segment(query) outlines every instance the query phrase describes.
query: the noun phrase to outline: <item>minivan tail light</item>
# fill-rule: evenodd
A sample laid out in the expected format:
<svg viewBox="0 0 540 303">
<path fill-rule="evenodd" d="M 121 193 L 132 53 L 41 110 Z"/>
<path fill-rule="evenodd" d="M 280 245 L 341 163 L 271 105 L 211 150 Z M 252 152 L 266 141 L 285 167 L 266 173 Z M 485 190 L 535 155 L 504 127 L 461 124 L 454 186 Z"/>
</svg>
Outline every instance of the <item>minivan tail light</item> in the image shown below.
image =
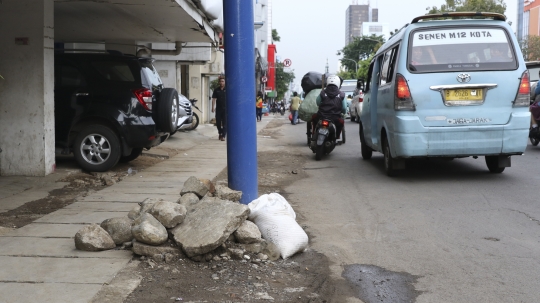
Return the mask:
<svg viewBox="0 0 540 303">
<path fill-rule="evenodd" d="M 408 85 L 407 81 L 402 74 L 397 74 L 396 77 L 395 93 L 394 104 L 395 110 L 408 110 L 415 111 L 415 106 Z"/>
<path fill-rule="evenodd" d="M 139 89 L 136 89 L 132 90 L 132 91 L 138 100 L 141 105 L 148 111 L 152 111 L 152 103 L 153 95 L 151 90 L 147 88 L 143 88 Z"/>
<path fill-rule="evenodd" d="M 514 102 L 514 107 L 522 107 L 529 106 L 530 104 L 530 81 L 529 74 L 528 70 L 527 70 L 523 72 L 520 83 L 518 91 L 518 93 Z"/>
</svg>

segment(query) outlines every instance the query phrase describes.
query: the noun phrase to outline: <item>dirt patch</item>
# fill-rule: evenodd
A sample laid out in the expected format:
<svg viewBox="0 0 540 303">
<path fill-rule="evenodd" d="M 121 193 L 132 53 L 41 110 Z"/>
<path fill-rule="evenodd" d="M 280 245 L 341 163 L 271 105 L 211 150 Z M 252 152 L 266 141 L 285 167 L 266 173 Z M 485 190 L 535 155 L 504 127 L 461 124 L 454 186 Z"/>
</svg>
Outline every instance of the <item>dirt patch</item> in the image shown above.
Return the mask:
<svg viewBox="0 0 540 303">
<path fill-rule="evenodd" d="M 52 190 L 46 198 L 41 199 L 29 202 L 17 208 L 6 212 L 0 213 L 0 227 L 13 228 L 19 228 L 29 224 L 42 217 L 57 210 L 65 207 L 75 202 L 77 198 L 86 196 L 96 191 L 100 190 L 120 181 L 128 175 L 129 168 L 131 168 L 133 173 L 140 172 L 149 167 L 167 159 L 158 155 L 143 155 L 138 158 L 128 163 L 120 163 L 107 173 L 92 173 L 86 172 L 74 173 L 58 182 L 70 182 L 64 188 Z M 76 166 L 75 160 L 69 157 L 65 157 L 61 159 L 57 159 L 58 165 Z M 168 153 L 170 158 L 179 152 L 174 149 L 162 149 L 161 154 Z"/>
</svg>

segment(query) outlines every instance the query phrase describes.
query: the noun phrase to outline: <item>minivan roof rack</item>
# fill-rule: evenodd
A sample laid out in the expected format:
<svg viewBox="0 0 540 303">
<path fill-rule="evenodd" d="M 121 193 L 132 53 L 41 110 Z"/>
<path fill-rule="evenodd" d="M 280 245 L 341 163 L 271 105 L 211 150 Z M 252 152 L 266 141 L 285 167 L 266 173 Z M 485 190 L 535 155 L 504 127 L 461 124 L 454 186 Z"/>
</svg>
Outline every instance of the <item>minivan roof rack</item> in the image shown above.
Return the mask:
<svg viewBox="0 0 540 303">
<path fill-rule="evenodd" d="M 427 19 L 446 18 L 455 19 L 463 17 L 477 17 L 492 18 L 495 20 L 506 21 L 506 17 L 503 15 L 498 13 L 484 12 L 446 12 L 442 13 L 436 14 L 431 14 L 420 16 L 413 19 L 411 23 L 417 23 L 418 21 Z"/>
</svg>

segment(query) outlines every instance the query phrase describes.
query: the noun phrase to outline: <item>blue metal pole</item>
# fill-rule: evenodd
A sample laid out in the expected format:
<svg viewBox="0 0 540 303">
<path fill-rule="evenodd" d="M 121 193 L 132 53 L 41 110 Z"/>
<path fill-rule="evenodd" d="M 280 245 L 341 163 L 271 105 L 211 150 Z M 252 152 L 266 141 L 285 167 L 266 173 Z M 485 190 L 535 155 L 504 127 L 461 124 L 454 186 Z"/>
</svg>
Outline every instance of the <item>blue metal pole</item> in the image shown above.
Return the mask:
<svg viewBox="0 0 540 303">
<path fill-rule="evenodd" d="M 224 18 L 225 73 L 226 83 L 227 113 L 227 149 L 228 183 L 231 189 L 242 191 L 241 204 L 247 204 L 258 197 L 257 152 L 255 95 L 254 17 L 253 0 L 223 0 Z"/>
</svg>

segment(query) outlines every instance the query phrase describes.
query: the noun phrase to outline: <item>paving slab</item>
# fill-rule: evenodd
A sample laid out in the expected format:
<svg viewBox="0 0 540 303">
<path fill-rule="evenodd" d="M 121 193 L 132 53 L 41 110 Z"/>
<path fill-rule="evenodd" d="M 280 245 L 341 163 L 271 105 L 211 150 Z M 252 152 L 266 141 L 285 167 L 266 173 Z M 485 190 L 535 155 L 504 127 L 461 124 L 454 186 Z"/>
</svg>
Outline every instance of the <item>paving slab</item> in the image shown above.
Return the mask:
<svg viewBox="0 0 540 303">
<path fill-rule="evenodd" d="M 129 262 L 128 258 L 119 259 L 119 258 L 110 259 L 96 258 L 50 258 L 42 257 L 38 258 L 32 257 L 12 257 L 0 256 L 0 264 L 2 264 L 2 269 L 0 272 L 0 281 L 27 282 L 40 283 L 44 282 L 53 283 L 97 283 L 101 284 L 106 283 L 113 279 L 115 274 L 120 270 Z M 38 297 L 34 302 L 40 302 Z"/>
<path fill-rule="evenodd" d="M 79 210 L 75 209 L 61 209 L 57 211 L 47 215 L 34 221 L 36 223 L 52 223 L 75 224 L 91 224 L 95 223 L 99 224 L 103 221 L 107 219 L 120 216 L 127 215 L 127 212 L 100 211 L 92 209 Z"/>
<path fill-rule="evenodd" d="M 100 283 L 92 284 L 57 283 L 0 283 L 1 302 L 6 303 L 57 303 L 61 302 L 78 303 L 85 303 L 89 302 L 95 293 L 99 291 L 102 286 Z"/>
<path fill-rule="evenodd" d="M 135 194 L 117 193 L 113 195 L 107 195 L 93 194 L 93 195 L 77 199 L 77 201 L 82 202 L 88 202 L 93 201 L 102 202 L 106 201 L 117 202 L 121 202 L 138 203 L 143 201 L 148 198 L 155 198 L 168 200 L 172 200 L 176 201 L 179 197 L 179 192 L 174 194 L 161 194 L 155 193 L 149 194 L 151 193 L 145 194 Z"/>
<path fill-rule="evenodd" d="M 75 247 L 74 239 L 64 238 L 44 238 L 22 237 L 0 237 L 0 256 L 53 257 L 62 259 L 69 258 L 100 259 L 130 259 L 132 256 L 132 252 L 127 250 L 109 250 L 98 252 L 92 252 L 77 250 Z"/>
<path fill-rule="evenodd" d="M 133 203 L 127 202 L 98 202 L 94 201 L 92 202 L 75 202 L 65 207 L 64 209 L 77 210 L 77 211 L 86 210 L 104 211 L 119 212 L 128 212 L 138 203 L 132 202 Z"/>
<path fill-rule="evenodd" d="M 83 227 L 88 224 L 57 224 L 37 223 L 33 223 L 17 229 L 14 229 L 10 232 L 0 236 L 9 237 L 37 237 L 48 238 L 52 237 L 59 238 L 74 238 L 75 234 Z"/>
<path fill-rule="evenodd" d="M 100 191 L 99 193 L 100 195 L 109 194 L 148 194 L 177 194 L 180 192 L 181 186 L 172 187 L 168 188 L 162 188 L 146 187 L 141 185 L 141 186 L 129 188 L 127 187 L 119 188 L 121 187 L 110 187 Z"/>
</svg>

